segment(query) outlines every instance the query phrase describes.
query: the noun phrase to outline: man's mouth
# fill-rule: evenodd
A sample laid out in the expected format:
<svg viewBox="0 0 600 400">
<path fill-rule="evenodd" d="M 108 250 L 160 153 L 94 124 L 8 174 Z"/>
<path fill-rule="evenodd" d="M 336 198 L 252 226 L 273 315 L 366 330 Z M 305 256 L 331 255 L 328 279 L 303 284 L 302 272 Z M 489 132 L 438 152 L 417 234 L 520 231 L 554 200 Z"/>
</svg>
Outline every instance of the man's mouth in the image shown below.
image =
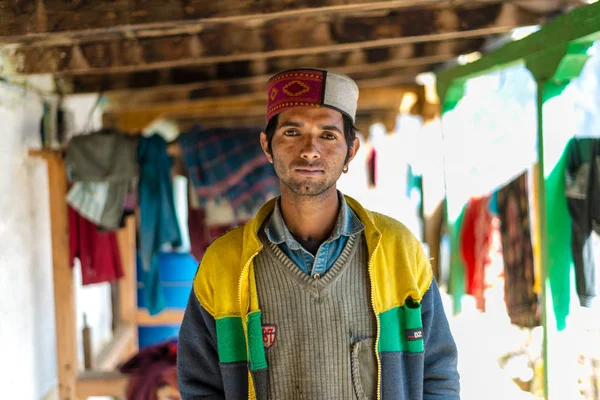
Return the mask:
<svg viewBox="0 0 600 400">
<path fill-rule="evenodd" d="M 319 175 L 325 172 L 324 171 L 324 170 L 320 168 L 308 167 L 301 167 L 299 168 L 295 168 L 295 171 L 303 175 L 312 176 Z"/>
</svg>

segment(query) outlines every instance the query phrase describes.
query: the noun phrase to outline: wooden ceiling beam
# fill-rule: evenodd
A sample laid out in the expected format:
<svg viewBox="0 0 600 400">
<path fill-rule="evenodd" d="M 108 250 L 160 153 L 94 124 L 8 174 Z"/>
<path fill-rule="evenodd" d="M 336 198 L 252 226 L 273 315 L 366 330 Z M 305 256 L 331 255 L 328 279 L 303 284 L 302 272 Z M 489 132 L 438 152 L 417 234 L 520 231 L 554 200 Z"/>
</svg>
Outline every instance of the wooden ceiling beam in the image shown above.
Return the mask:
<svg viewBox="0 0 600 400">
<path fill-rule="evenodd" d="M 190 74 L 189 79 L 182 79 L 184 74 L 178 75 L 176 70 L 165 70 L 162 78 L 155 74 L 149 76 L 142 74 L 111 75 L 107 76 L 101 75 L 69 77 L 62 78 L 63 94 L 97 93 L 101 92 L 114 97 L 125 96 L 148 96 L 178 92 L 207 91 L 225 86 L 240 86 L 263 85 L 278 70 L 275 66 L 266 69 L 265 74 L 252 75 L 252 68 L 239 68 L 237 76 L 229 74 L 224 78 L 220 78 L 198 80 L 198 74 Z M 322 68 L 330 68 L 353 77 L 368 73 L 383 73 L 387 72 L 400 73 L 402 68 L 439 64 L 452 60 L 462 53 L 438 54 L 415 57 L 399 58 L 397 52 L 393 52 L 385 61 L 375 62 L 360 62 L 360 59 L 367 59 L 366 55 L 349 54 L 332 62 L 325 60 L 318 60 L 315 64 Z M 461 49 L 470 49 L 466 52 L 475 50 L 474 46 L 465 44 Z M 296 66 L 300 67 L 304 65 L 301 60 Z M 404 53 L 410 53 L 413 49 L 406 49 Z"/>
<path fill-rule="evenodd" d="M 265 101 L 265 85 L 270 76 L 266 75 L 253 78 L 253 84 L 241 84 L 235 81 L 224 81 L 219 84 L 209 88 L 187 91 L 178 90 L 170 91 L 161 90 L 156 92 L 150 90 L 140 91 L 123 92 L 116 94 L 107 94 L 109 104 L 125 107 L 138 107 L 159 102 L 174 102 L 191 101 L 203 99 L 211 99 L 228 98 L 232 96 L 236 96 L 242 99 Z M 410 86 L 415 85 L 415 76 L 428 67 L 408 67 L 383 73 L 376 70 L 364 73 L 363 76 L 351 74 L 361 90 L 369 88 L 404 85 Z"/>
<path fill-rule="evenodd" d="M 218 98 L 173 102 L 162 102 L 151 104 L 111 104 L 110 108 L 105 112 L 104 119 L 106 126 L 115 127 L 127 132 L 138 132 L 155 120 L 161 118 L 188 120 L 192 119 L 212 121 L 221 120 L 232 120 L 224 123 L 224 125 L 233 123 L 240 118 L 259 122 L 264 125 L 264 117 L 266 109 L 266 94 L 256 94 L 252 96 Z M 370 113 L 381 113 L 385 111 L 397 111 L 403 97 L 407 93 L 420 93 L 420 88 L 416 85 L 398 85 L 399 80 L 395 81 L 388 79 L 385 87 L 361 87 L 358 105 L 358 116 Z"/>
<path fill-rule="evenodd" d="M 424 7 L 437 8 L 463 4 L 489 4 L 501 2 L 502 0 L 342 0 L 324 0 L 316 7 L 314 1 L 300 0 L 292 2 L 284 0 L 259 0 L 251 2 L 242 2 L 235 0 L 194 0 L 171 2 L 123 0 L 84 2 L 67 2 L 56 0 L 41 0 L 33 2 L 16 2 L 12 0 L 0 0 L 0 8 L 4 17 L 0 20 L 0 44 L 23 44 L 52 45 L 95 40 L 114 40 L 126 36 L 139 38 L 161 36 L 168 34 L 198 33 L 203 27 L 218 24 L 251 22 L 256 23 L 291 17 L 310 17 L 326 15 L 330 16 L 386 10 L 394 10 Z"/>
<path fill-rule="evenodd" d="M 190 67 L 209 64 L 267 60 L 273 58 L 290 58 L 311 55 L 346 52 L 362 49 L 379 49 L 396 46 L 474 38 L 505 33 L 519 26 L 541 23 L 539 17 L 512 4 L 506 3 L 438 11 L 432 10 L 422 10 L 391 13 L 382 17 L 350 17 L 340 20 L 305 19 L 281 20 L 267 27 L 259 26 L 219 25 L 203 31 L 197 35 L 184 35 L 156 38 L 124 40 L 83 44 L 76 46 L 36 47 L 24 47 L 16 49 L 5 49 L 0 52 L 0 59 L 4 58 L 13 69 L 5 68 L 4 75 L 37 74 L 49 73 L 61 76 L 71 75 L 127 73 L 179 67 Z"/>
<path fill-rule="evenodd" d="M 196 125 L 200 125 L 203 129 L 218 128 L 225 128 L 248 127 L 254 126 L 264 128 L 265 124 L 264 115 L 264 109 L 262 109 L 262 113 L 253 115 L 229 115 L 226 117 L 221 116 L 217 117 L 206 115 L 194 115 L 182 116 L 172 119 L 176 123 L 179 128 L 180 132 L 188 132 Z M 382 110 L 370 109 L 372 110 L 360 111 L 357 112 L 357 121 L 355 125 L 360 132 L 364 135 L 368 135 L 368 127 L 375 122 L 382 122 L 387 115 L 393 114 L 394 120 L 397 114 L 394 114 L 391 109 L 380 109 Z"/>
</svg>

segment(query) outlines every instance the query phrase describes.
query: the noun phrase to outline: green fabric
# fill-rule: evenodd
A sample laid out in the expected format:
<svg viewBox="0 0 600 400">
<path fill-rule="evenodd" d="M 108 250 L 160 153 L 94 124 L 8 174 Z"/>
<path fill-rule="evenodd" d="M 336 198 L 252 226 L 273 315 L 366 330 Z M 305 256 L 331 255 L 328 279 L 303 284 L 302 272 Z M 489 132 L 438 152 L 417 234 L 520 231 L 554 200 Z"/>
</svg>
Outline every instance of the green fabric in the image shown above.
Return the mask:
<svg viewBox="0 0 600 400">
<path fill-rule="evenodd" d="M 571 271 L 573 264 L 571 244 L 571 218 L 568 211 L 565 193 L 565 179 L 564 175 L 567 153 L 565 151 L 547 178 L 546 183 L 547 214 L 548 250 L 548 274 L 557 328 L 560 331 L 566 328 L 566 319 L 569 313 L 570 305 Z"/>
<path fill-rule="evenodd" d="M 403 320 L 400 316 L 401 310 L 398 306 L 378 315 L 380 323 L 380 331 L 378 349 L 379 352 L 393 352 L 404 351 L 404 350 L 401 332 L 404 332 L 405 328 L 403 325 Z"/>
<path fill-rule="evenodd" d="M 567 159 L 567 146 L 573 132 L 556 132 L 549 130 L 554 136 L 545 135 L 544 146 L 544 166 L 546 178 L 545 183 L 546 209 L 547 253 L 547 276 L 549 283 L 556 323 L 556 328 L 560 331 L 566 328 L 566 319 L 569 313 L 570 305 L 571 273 L 573 266 L 571 243 L 571 219 L 568 209 L 565 193 L 565 171 Z M 543 88 L 542 104 L 562 94 L 567 86 L 567 82 L 558 83 L 546 82 Z M 553 158 L 551 154 L 561 154 L 558 159 Z"/>
<path fill-rule="evenodd" d="M 257 311 L 250 314 L 249 313 L 247 326 L 249 347 L 250 366 L 252 371 L 254 371 L 267 368 L 267 364 L 265 354 L 262 335 L 261 312 Z"/>
<path fill-rule="evenodd" d="M 405 305 L 399 307 L 395 307 L 383 313 L 379 314 L 380 328 L 380 335 L 378 347 L 378 352 L 420 352 L 424 351 L 424 344 L 422 339 L 416 340 L 407 340 L 407 335 L 406 331 L 412 329 L 422 329 L 421 304 L 415 304 L 412 308 Z"/>
<path fill-rule="evenodd" d="M 243 361 L 247 361 L 247 355 L 245 343 L 245 337 L 241 317 L 224 317 L 216 320 L 217 342 L 220 363 L 230 363 Z"/>
<path fill-rule="evenodd" d="M 458 218 L 454 221 L 448 220 L 448 232 L 450 237 L 451 247 L 450 273 L 449 284 L 449 292 L 453 297 L 453 310 L 455 315 L 460 313 L 462 310 L 462 297 L 465 292 L 465 267 L 460 254 L 460 235 L 466 204 L 464 204 Z"/>
</svg>

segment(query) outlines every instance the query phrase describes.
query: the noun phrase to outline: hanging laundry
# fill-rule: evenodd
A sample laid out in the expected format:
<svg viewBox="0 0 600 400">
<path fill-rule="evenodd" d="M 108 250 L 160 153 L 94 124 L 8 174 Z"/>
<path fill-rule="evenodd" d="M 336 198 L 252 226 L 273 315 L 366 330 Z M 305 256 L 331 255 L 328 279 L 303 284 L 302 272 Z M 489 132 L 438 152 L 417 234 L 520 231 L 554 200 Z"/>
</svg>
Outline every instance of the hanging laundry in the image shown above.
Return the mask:
<svg viewBox="0 0 600 400">
<path fill-rule="evenodd" d="M 131 376 L 128 382 L 126 400 L 144 400 L 181 399 L 178 388 L 176 359 L 177 361 L 177 340 L 174 339 L 141 349 L 137 354 L 123 364 L 120 368 L 120 372 Z"/>
<path fill-rule="evenodd" d="M 190 237 L 191 249 L 191 254 L 199 261 L 201 261 L 205 251 L 208 247 L 210 243 L 208 239 L 208 235 L 206 234 L 205 215 L 204 209 L 198 208 L 195 209 L 190 207 L 188 210 L 188 228 Z"/>
<path fill-rule="evenodd" d="M 224 200 L 217 204 L 212 200 L 207 202 L 207 209 L 201 208 L 199 199 L 192 186 L 188 192 L 188 216 L 187 225 L 190 238 L 191 250 L 192 255 L 200 262 L 206 250 L 213 240 L 222 234 L 235 227 L 235 221 L 234 212 L 228 201 Z M 191 182 L 188 182 L 191 187 Z"/>
<path fill-rule="evenodd" d="M 210 199 L 219 202 L 223 198 L 229 201 L 235 212 L 236 218 L 247 219 L 266 201 L 279 194 L 279 180 L 263 152 L 258 140 L 261 128 L 240 128 L 232 129 L 220 128 L 208 130 L 203 130 L 196 125 L 189 133 L 180 136 L 179 141 L 182 148 L 184 160 L 195 190 L 203 208 Z"/>
<path fill-rule="evenodd" d="M 158 135 L 148 137 L 141 137 L 138 152 L 138 160 L 140 171 L 138 187 L 140 207 L 140 250 L 144 275 L 143 279 L 145 303 L 151 315 L 155 315 L 164 309 L 166 303 L 160 282 L 160 275 L 157 263 L 156 256 L 163 245 L 168 244 L 176 247 L 181 245 L 182 240 L 175 209 L 171 176 L 171 161 L 167 153 L 167 145 L 164 139 Z"/>
<path fill-rule="evenodd" d="M 529 208 L 527 182 L 527 174 L 525 173 L 498 191 L 497 199 L 499 216 L 501 223 L 501 228 L 505 282 L 505 298 L 508 314 L 513 324 L 523 327 L 534 327 L 540 325 L 540 307 L 537 296 L 534 291 L 534 281 L 535 283 L 529 216 Z"/>
<path fill-rule="evenodd" d="M 465 283 L 465 293 L 474 296 L 476 300 L 476 305 L 479 310 L 485 312 L 485 277 L 486 267 L 490 264 L 491 260 L 490 254 L 492 241 L 492 235 L 494 227 L 493 222 L 494 218 L 489 209 L 490 197 L 482 197 L 480 198 L 471 198 L 467 204 L 462 224 L 462 228 L 460 240 L 460 246 L 461 256 L 465 265 L 466 282 Z"/>
<path fill-rule="evenodd" d="M 192 255 L 199 261 L 201 260 L 207 248 L 216 238 L 230 230 L 235 226 L 230 224 L 220 225 L 207 225 L 206 220 L 206 213 L 205 209 L 193 208 L 188 209 L 188 226 L 190 237 Z"/>
<path fill-rule="evenodd" d="M 82 215 L 102 228 L 108 230 L 115 230 L 122 226 L 124 210 L 128 195 L 133 189 L 133 182 L 137 175 L 136 153 L 138 142 L 138 138 L 121 134 L 115 131 L 105 130 L 86 135 L 75 136 L 69 143 L 66 153 L 66 162 L 70 180 L 74 183 L 67 196 L 67 202 Z"/>
<path fill-rule="evenodd" d="M 100 232 L 97 226 L 79 214 L 70 206 L 68 210 L 69 216 L 69 240 L 71 267 L 73 268 L 75 258 L 79 258 L 81 266 L 82 285 L 87 285 L 105 282 L 112 282 L 123 277 L 122 264 L 115 232 Z"/>
<path fill-rule="evenodd" d="M 492 214 L 497 215 L 498 215 L 498 191 L 496 191 L 498 190 L 494 191 L 490 198 L 489 203 L 489 210 Z"/>
<path fill-rule="evenodd" d="M 369 187 L 377 187 L 377 150 L 372 146 L 367 157 L 367 163 L 368 179 Z"/>
<path fill-rule="evenodd" d="M 597 269 L 596 265 L 593 232 L 600 235 L 600 138 L 578 138 L 570 141 L 567 148 L 566 185 L 566 194 L 569 212 L 572 220 L 572 240 L 571 244 L 575 269 L 576 289 L 582 307 L 591 307 L 597 295 L 596 277 Z"/>
</svg>

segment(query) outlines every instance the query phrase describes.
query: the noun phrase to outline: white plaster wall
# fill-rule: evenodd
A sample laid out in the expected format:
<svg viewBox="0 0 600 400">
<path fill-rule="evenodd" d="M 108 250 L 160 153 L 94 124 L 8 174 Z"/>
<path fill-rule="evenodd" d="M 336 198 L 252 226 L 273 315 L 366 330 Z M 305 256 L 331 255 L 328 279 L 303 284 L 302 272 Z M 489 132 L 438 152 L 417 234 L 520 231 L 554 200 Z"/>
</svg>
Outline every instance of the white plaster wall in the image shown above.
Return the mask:
<svg viewBox="0 0 600 400">
<path fill-rule="evenodd" d="M 50 232 L 48 196 L 47 170 L 44 162 L 27 156 L 28 147 L 39 147 L 39 121 L 42 111 L 41 101 L 34 95 L 26 95 L 20 90 L 0 86 L 0 384 L 3 399 L 41 399 L 56 386 L 56 361 Z"/>
<path fill-rule="evenodd" d="M 40 96 L 0 83 L 0 386 L 3 399 L 36 400 L 57 400 L 57 378 L 52 270 L 50 215 L 48 200 L 49 193 L 46 164 L 42 160 L 28 157 L 28 149 L 40 147 L 39 123 L 43 110 Z M 81 339 L 82 317 L 84 311 L 88 316 L 88 322 L 92 327 L 94 350 L 98 351 L 111 335 L 110 287 L 107 283 L 82 288 L 79 270 L 75 269 L 74 276 L 76 287 L 79 355 L 82 364 L 82 343 Z M 63 106 L 72 111 L 75 118 L 71 134 L 82 130 L 90 111 L 96 100 L 96 96 L 80 96 L 65 100 Z M 99 129 L 101 109 L 92 116 L 91 129 Z M 45 82 L 38 79 L 35 83 L 37 87 L 44 86 Z M 50 99 L 55 106 L 57 101 Z"/>
</svg>

